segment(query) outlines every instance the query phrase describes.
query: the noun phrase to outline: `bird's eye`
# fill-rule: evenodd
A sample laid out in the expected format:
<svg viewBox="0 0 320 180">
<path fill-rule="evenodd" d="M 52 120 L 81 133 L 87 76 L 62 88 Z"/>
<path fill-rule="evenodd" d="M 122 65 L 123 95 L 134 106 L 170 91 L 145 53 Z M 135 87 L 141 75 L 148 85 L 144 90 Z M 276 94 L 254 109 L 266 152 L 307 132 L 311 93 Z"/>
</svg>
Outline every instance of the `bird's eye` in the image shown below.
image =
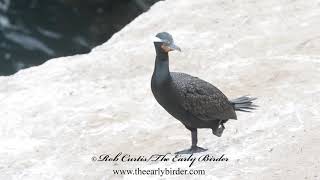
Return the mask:
<svg viewBox="0 0 320 180">
<path fill-rule="evenodd" d="M 168 46 L 169 45 L 171 44 L 170 41 L 166 40 L 163 40 L 164 45 Z"/>
</svg>

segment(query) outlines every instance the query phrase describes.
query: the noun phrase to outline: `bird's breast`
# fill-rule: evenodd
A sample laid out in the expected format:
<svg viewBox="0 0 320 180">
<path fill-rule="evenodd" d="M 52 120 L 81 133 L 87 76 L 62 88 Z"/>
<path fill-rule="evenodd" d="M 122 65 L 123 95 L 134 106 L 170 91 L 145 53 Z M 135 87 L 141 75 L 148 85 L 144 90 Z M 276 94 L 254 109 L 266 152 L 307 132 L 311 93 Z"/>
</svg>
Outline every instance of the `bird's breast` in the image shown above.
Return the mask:
<svg viewBox="0 0 320 180">
<path fill-rule="evenodd" d="M 185 119 L 186 119 L 187 113 L 182 107 L 179 100 L 177 94 L 176 96 L 175 92 L 169 84 L 163 83 L 165 84 L 157 83 L 153 83 L 151 84 L 152 88 L 152 91 L 154 96 L 157 101 L 166 111 L 177 119 L 181 121 Z"/>
</svg>

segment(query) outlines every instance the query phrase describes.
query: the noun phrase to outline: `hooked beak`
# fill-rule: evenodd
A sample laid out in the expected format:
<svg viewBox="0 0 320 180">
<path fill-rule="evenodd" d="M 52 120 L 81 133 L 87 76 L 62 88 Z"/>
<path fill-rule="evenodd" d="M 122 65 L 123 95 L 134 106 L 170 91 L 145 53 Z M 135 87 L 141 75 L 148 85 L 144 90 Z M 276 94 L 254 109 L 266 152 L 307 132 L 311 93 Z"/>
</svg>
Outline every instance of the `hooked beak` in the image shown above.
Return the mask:
<svg viewBox="0 0 320 180">
<path fill-rule="evenodd" d="M 171 43 L 168 47 L 172 50 L 176 50 L 180 52 L 181 52 L 181 48 L 178 46 L 172 43 L 172 45 Z"/>
</svg>

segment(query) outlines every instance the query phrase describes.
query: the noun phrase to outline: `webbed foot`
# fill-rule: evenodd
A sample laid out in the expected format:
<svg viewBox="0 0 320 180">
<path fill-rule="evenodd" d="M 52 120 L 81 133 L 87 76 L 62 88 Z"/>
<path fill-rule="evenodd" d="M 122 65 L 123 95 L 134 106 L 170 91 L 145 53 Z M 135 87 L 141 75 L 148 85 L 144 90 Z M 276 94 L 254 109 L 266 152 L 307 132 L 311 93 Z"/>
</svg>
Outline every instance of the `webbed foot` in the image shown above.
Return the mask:
<svg viewBox="0 0 320 180">
<path fill-rule="evenodd" d="M 209 150 L 201 147 L 195 146 L 191 146 L 191 148 L 176 152 L 174 153 L 177 154 L 190 154 L 203 152 Z"/>
<path fill-rule="evenodd" d="M 220 137 L 221 137 L 225 128 L 223 124 L 220 124 L 220 127 L 215 130 L 212 129 L 212 133 L 217 136 Z"/>
</svg>

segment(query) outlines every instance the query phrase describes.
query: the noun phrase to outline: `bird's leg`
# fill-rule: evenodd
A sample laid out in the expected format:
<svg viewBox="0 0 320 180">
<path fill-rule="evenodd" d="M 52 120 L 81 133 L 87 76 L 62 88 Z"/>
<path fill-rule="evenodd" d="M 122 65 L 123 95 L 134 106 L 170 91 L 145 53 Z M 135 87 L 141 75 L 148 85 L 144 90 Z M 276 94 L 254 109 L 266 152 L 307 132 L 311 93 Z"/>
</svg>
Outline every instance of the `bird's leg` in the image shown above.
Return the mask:
<svg viewBox="0 0 320 180">
<path fill-rule="evenodd" d="M 192 144 L 191 149 L 193 152 L 194 153 L 206 151 L 207 149 L 202 148 L 197 146 L 198 139 L 197 136 L 197 129 L 193 129 L 195 130 L 191 130 L 191 134 Z"/>
<path fill-rule="evenodd" d="M 191 135 L 192 145 L 190 149 L 183 150 L 175 153 L 178 154 L 191 154 L 201 152 L 207 151 L 205 150 L 208 150 L 197 146 L 197 140 L 198 142 L 197 133 L 197 129 L 195 128 L 189 128 L 191 129 L 187 128 L 191 131 Z"/>
<path fill-rule="evenodd" d="M 191 130 L 191 136 L 192 146 L 190 147 L 196 147 L 197 145 L 198 140 L 197 135 L 197 129 L 193 129 L 195 130 Z"/>
</svg>

